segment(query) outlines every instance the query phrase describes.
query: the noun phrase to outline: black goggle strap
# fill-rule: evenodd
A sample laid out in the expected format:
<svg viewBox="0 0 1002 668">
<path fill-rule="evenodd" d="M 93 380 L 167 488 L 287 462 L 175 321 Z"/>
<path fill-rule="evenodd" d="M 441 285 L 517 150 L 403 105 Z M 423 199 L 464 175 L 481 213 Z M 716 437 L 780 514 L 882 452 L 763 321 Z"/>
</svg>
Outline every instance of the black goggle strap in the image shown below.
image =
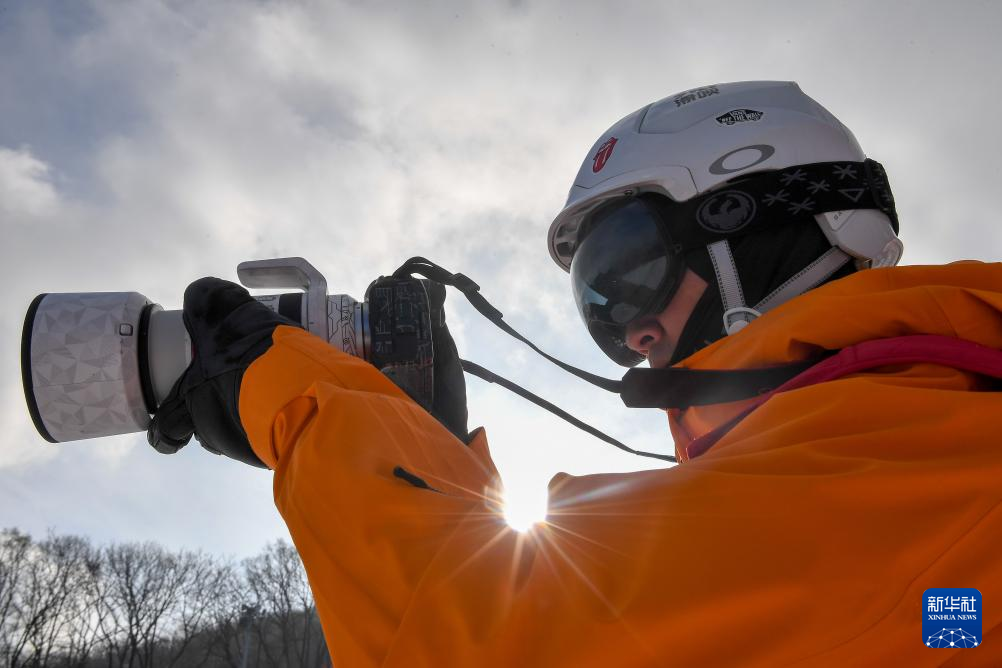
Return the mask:
<svg viewBox="0 0 1002 668">
<path fill-rule="evenodd" d="M 862 162 L 834 162 L 816 163 L 753 175 L 687 201 L 670 205 L 672 219 L 695 222 L 673 229 L 673 239 L 684 250 L 700 248 L 722 239 L 751 232 L 778 221 L 787 224 L 802 220 L 811 222 L 816 214 L 851 209 L 878 209 L 890 218 L 894 231 L 898 232 L 898 221 L 894 201 L 884 168 L 878 162 L 868 159 Z"/>
<path fill-rule="evenodd" d="M 479 293 L 479 286 L 463 274 L 454 274 L 422 257 L 413 257 L 392 274 L 398 279 L 415 274 L 460 290 L 474 308 L 495 325 L 562 369 L 598 387 L 620 395 L 627 407 L 672 408 L 685 408 L 750 398 L 779 386 L 819 361 L 818 359 L 761 369 L 720 370 L 699 370 L 680 368 L 648 369 L 630 369 L 621 381 L 606 378 L 579 369 L 547 354 L 503 321 L 503 315 Z M 582 430 L 626 452 L 670 462 L 676 462 L 675 456 L 636 450 L 607 435 L 520 386 L 472 362 L 460 360 L 464 371 L 492 383 L 496 383 L 554 414 Z"/>
</svg>

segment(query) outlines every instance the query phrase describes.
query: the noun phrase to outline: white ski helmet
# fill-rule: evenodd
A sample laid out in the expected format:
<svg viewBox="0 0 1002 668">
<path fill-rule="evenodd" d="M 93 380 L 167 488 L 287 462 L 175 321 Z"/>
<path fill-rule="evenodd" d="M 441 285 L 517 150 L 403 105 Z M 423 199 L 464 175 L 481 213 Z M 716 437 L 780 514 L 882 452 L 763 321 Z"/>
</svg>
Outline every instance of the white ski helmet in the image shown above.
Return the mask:
<svg viewBox="0 0 1002 668">
<path fill-rule="evenodd" d="M 641 199 L 653 193 L 666 203 L 688 204 L 674 208 L 668 227 L 690 226 L 699 233 L 677 232 L 685 243 L 706 246 L 715 270 L 723 308 L 722 334 L 733 333 L 766 311 L 818 285 L 852 259 L 858 269 L 896 265 L 902 253 L 893 201 L 882 167 L 865 156 L 852 133 L 794 83 L 765 81 L 722 84 L 693 89 L 657 101 L 621 119 L 599 138 L 583 162 L 564 207 L 548 229 L 549 254 L 562 269 L 571 271 L 573 259 L 601 213 L 615 207 L 610 203 Z M 727 238 L 759 229 L 773 221 L 791 219 L 815 221 L 833 248 L 753 306 L 746 304 Z M 592 329 L 593 308 L 615 301 L 614 295 L 596 295 L 593 285 L 579 285 L 575 275 L 575 292 L 582 315 L 600 346 L 616 361 L 635 364 L 637 358 L 622 349 L 624 341 L 601 340 Z M 616 315 L 597 309 L 618 327 L 623 327 L 636 309 Z M 645 263 L 664 272 L 656 253 L 646 253 Z M 634 233 L 632 223 L 618 230 L 620 237 Z M 681 248 L 678 238 L 665 240 L 666 248 Z M 654 287 L 648 270 L 644 292 L 651 293 Z M 616 238 L 607 233 L 601 242 L 607 246 Z M 610 291 L 622 295 L 622 283 Z M 637 282 L 627 282 L 636 291 Z"/>
</svg>

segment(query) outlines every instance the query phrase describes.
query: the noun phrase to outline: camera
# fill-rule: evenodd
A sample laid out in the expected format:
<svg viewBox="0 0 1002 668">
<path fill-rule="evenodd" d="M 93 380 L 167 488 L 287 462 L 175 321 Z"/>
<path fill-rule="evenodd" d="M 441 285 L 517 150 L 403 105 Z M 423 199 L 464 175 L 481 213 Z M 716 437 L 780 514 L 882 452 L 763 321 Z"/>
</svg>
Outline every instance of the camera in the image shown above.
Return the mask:
<svg viewBox="0 0 1002 668">
<path fill-rule="evenodd" d="M 57 443 L 147 430 L 152 416 L 192 360 L 192 347 L 180 310 L 166 310 L 137 292 L 106 292 L 98 293 L 51 293 L 38 295 L 29 306 L 24 323 L 21 348 L 22 380 L 29 412 L 40 435 L 50 442 Z M 290 289 L 298 291 L 254 297 L 258 302 L 331 344 L 334 348 L 369 361 L 426 409 L 432 405 L 434 369 L 431 312 L 427 290 L 420 279 L 382 277 L 370 284 L 361 302 L 345 294 L 327 295 L 327 279 L 305 259 L 296 257 L 242 262 L 236 272 L 244 287 L 273 290 Z"/>
</svg>

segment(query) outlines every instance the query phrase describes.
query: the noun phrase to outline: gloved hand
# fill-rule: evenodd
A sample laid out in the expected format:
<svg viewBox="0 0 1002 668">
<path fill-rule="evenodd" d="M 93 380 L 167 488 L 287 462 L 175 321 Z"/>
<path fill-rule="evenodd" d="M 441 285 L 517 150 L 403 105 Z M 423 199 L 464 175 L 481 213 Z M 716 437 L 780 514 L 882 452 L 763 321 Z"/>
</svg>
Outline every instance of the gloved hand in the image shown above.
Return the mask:
<svg viewBox="0 0 1002 668">
<path fill-rule="evenodd" d="M 193 361 L 175 384 L 157 411 L 148 430 L 149 443 L 161 453 L 171 454 L 186 445 L 193 433 L 205 449 L 255 466 L 266 467 L 253 452 L 239 419 L 238 406 L 240 382 L 247 367 L 271 346 L 273 330 L 280 325 L 298 325 L 278 315 L 252 298 L 243 286 L 208 276 L 189 285 L 184 294 L 183 319 L 192 341 Z"/>
<path fill-rule="evenodd" d="M 468 415 L 465 379 L 457 348 L 445 322 L 444 302 L 446 297 L 446 287 L 440 283 L 429 280 L 422 280 L 429 298 L 434 354 L 434 385 L 433 404 L 431 414 L 461 441 L 467 443 L 469 437 L 467 425 Z"/>
</svg>

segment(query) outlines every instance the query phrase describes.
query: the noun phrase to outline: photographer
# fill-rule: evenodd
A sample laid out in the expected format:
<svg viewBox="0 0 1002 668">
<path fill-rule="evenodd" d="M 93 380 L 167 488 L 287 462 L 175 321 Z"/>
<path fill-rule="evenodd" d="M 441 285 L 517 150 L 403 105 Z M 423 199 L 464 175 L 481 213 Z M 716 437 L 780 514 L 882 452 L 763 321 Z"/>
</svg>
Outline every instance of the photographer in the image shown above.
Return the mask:
<svg viewBox="0 0 1002 668">
<path fill-rule="evenodd" d="M 937 665 L 947 662 L 1002 663 L 1002 565 L 997 558 L 1002 534 L 1002 450 L 988 421 L 1002 410 L 1002 399 L 992 378 L 1002 374 L 1002 269 L 977 263 L 893 268 L 901 253 L 894 203 L 881 166 L 864 156 L 850 132 L 794 84 L 754 82 L 705 87 L 666 98 L 622 119 L 596 142 L 549 234 L 550 254 L 572 277 L 574 299 L 600 349 L 620 364 L 722 371 L 715 392 L 668 408 L 679 467 L 632 473 L 553 478 L 547 523 L 524 535 L 506 527 L 496 502 L 499 483 L 483 429 L 467 434 L 462 372 L 441 311 L 445 292 L 432 288 L 438 388 L 446 388 L 429 414 L 369 363 L 336 350 L 253 301 L 241 287 L 211 278 L 195 282 L 185 294 L 185 321 L 193 337 L 194 361 L 157 414 L 149 438 L 163 450 L 177 449 L 193 434 L 209 449 L 275 470 L 274 497 L 306 566 L 334 663 L 343 666 Z M 981 646 L 963 655 L 928 650 L 920 635 L 921 596 L 929 587 L 978 587 L 986 602 Z M 757 387 L 742 370 L 788 370 L 769 388 Z"/>
</svg>

